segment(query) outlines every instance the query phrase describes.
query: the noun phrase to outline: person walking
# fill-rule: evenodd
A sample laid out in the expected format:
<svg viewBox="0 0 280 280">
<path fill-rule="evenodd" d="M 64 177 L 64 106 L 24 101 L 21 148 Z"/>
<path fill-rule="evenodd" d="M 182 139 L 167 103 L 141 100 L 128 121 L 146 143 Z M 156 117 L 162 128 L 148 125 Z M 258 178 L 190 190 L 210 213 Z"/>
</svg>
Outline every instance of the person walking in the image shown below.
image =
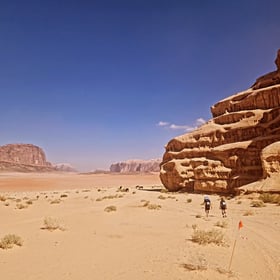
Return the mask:
<svg viewBox="0 0 280 280">
<path fill-rule="evenodd" d="M 204 203 L 205 209 L 206 217 L 208 217 L 211 206 L 211 202 L 208 196 L 205 196 L 204 199 Z"/>
<path fill-rule="evenodd" d="M 222 216 L 225 217 L 227 217 L 226 211 L 227 207 L 226 202 L 224 197 L 221 197 L 220 204 L 220 208 L 222 212 Z"/>
</svg>

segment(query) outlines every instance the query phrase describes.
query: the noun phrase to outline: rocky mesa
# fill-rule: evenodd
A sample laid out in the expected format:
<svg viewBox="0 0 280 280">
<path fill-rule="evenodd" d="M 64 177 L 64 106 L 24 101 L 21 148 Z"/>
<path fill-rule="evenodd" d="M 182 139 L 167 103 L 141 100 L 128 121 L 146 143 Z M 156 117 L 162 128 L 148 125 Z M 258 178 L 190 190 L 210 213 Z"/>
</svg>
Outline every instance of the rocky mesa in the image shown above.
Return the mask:
<svg viewBox="0 0 280 280">
<path fill-rule="evenodd" d="M 115 163 L 110 166 L 110 172 L 126 173 L 139 172 L 158 172 L 160 171 L 160 167 L 161 159 L 142 160 L 138 160 L 134 159 L 136 160 L 129 160 L 122 162 Z"/>
<path fill-rule="evenodd" d="M 46 156 L 44 152 L 40 147 L 30 144 L 8 144 L 0 147 L 0 170 L 11 171 L 27 172 L 34 171 L 53 171 L 54 167 L 46 160 Z"/>
<path fill-rule="evenodd" d="M 274 173 L 280 172 L 280 135 L 280 49 L 275 62 L 277 70 L 260 77 L 249 89 L 224 99 L 211 107 L 212 119 L 194 131 L 175 138 L 168 142 L 161 164 L 160 178 L 164 186 L 171 191 L 177 191 L 182 189 L 193 192 L 235 193 L 242 186 L 270 176 Z"/>
</svg>

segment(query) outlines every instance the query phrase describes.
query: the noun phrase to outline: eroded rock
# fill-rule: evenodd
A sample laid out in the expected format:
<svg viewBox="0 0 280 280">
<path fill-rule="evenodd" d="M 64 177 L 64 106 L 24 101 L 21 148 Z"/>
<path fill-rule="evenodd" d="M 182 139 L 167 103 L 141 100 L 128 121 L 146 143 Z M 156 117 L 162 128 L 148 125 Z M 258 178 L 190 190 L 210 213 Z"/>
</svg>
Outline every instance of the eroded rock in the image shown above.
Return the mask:
<svg viewBox="0 0 280 280">
<path fill-rule="evenodd" d="M 181 189 L 188 191 L 226 193 L 231 193 L 241 186 L 258 180 L 267 176 L 272 172 L 280 171 L 279 145 L 275 143 L 280 141 L 280 79 L 278 80 L 280 57 L 280 50 L 275 62 L 278 68 L 273 79 L 267 79 L 266 75 L 258 79 L 253 87 L 223 100 L 211 107 L 213 118 L 194 131 L 172 139 L 166 146 L 166 150 L 161 163 L 160 178 L 165 187 L 171 191 L 177 191 Z M 273 156 L 267 156 L 273 151 Z"/>
</svg>

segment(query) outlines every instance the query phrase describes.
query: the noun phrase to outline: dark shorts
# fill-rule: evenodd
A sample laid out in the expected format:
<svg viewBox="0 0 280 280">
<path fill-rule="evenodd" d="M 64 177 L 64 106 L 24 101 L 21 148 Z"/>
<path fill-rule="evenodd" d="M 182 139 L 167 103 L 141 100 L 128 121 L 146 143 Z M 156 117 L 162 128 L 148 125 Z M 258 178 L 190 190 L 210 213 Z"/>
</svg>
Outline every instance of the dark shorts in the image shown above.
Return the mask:
<svg viewBox="0 0 280 280">
<path fill-rule="evenodd" d="M 205 205 L 205 210 L 210 210 L 210 205 Z"/>
</svg>

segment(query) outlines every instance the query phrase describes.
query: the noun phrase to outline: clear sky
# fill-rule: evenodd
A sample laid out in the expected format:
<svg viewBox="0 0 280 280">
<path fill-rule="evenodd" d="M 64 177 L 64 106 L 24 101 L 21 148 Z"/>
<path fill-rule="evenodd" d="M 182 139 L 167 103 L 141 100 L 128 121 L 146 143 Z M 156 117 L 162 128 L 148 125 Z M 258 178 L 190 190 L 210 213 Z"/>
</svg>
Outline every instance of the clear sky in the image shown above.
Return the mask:
<svg viewBox="0 0 280 280">
<path fill-rule="evenodd" d="M 250 87 L 257 77 L 276 69 L 274 62 L 276 52 L 280 47 L 280 0 L 237 0 L 233 1 L 217 0 L 117 0 L 61 0 L 24 0 L 0 1 L 0 145 L 11 143 L 32 143 L 43 148 L 49 161 L 53 163 L 69 163 L 82 171 L 109 169 L 110 164 L 129 159 L 146 159 L 161 158 L 164 152 L 164 146 L 168 141 L 211 118 L 210 106 L 222 99 Z"/>
</svg>

